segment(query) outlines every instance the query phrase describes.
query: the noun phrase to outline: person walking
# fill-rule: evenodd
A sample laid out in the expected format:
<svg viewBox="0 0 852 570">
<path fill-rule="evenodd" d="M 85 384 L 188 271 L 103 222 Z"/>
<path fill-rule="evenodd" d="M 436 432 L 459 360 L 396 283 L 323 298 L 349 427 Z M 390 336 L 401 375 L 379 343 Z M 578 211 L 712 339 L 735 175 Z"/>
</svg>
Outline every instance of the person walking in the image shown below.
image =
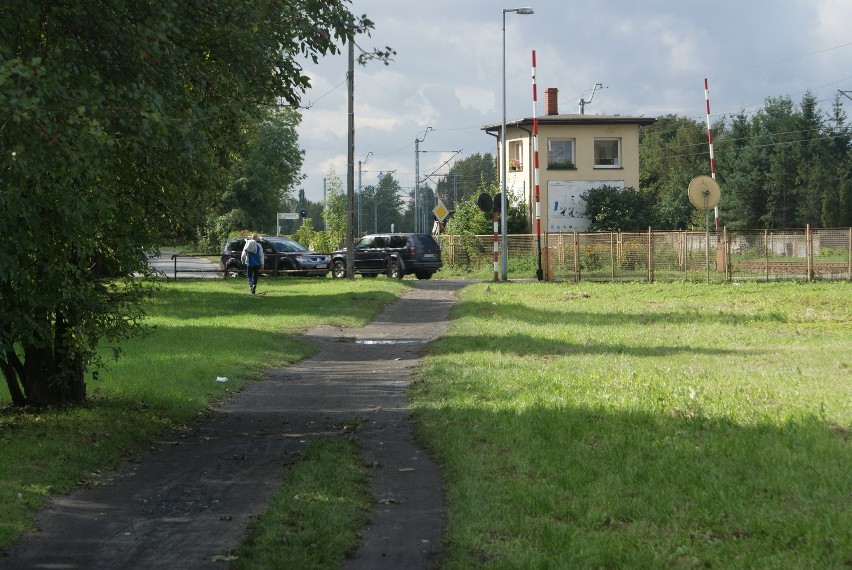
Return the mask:
<svg viewBox="0 0 852 570">
<path fill-rule="evenodd" d="M 263 249 L 259 241 L 259 237 L 257 233 L 253 233 L 250 239 L 247 240 L 241 255 L 241 260 L 246 267 L 246 275 L 251 294 L 255 294 L 259 274 L 264 262 L 264 254 Z"/>
</svg>

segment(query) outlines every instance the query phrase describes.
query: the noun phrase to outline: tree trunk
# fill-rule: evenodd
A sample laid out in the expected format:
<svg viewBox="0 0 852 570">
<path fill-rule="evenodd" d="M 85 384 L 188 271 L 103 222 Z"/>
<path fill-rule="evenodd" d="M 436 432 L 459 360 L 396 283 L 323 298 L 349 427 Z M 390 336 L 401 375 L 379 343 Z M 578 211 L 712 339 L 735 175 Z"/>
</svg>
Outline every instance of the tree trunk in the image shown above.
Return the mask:
<svg viewBox="0 0 852 570">
<path fill-rule="evenodd" d="M 50 406 L 58 406 L 81 403 L 86 399 L 86 389 L 81 358 L 65 353 L 66 358 L 60 358 L 62 351 L 49 348 L 40 348 L 30 347 L 25 350 L 24 374 L 21 380 L 25 397 L 25 405 L 37 407 Z"/>
<path fill-rule="evenodd" d="M 37 346 L 33 345 L 23 346 L 23 362 L 16 351 L 8 350 L 0 362 L 0 369 L 5 377 L 14 406 L 50 407 L 82 403 L 86 399 L 85 370 L 83 355 L 73 345 L 73 339 L 67 334 L 68 327 L 63 315 L 58 315 L 53 324 L 53 334 L 52 343 Z"/>
</svg>

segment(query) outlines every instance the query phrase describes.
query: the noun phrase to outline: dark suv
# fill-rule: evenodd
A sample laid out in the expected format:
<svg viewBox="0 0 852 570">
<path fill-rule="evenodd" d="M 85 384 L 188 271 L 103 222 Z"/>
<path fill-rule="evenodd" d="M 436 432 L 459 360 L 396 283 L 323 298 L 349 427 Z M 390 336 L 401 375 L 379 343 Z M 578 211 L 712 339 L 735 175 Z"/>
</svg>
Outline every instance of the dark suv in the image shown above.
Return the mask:
<svg viewBox="0 0 852 570">
<path fill-rule="evenodd" d="M 264 273 L 306 276 L 324 276 L 328 273 L 330 266 L 330 259 L 328 255 L 310 251 L 307 247 L 290 238 L 277 236 L 273 237 L 261 237 L 259 241 L 264 251 Z M 248 237 L 237 237 L 226 241 L 221 257 L 221 264 L 226 276 L 245 273 L 245 266 L 241 261 L 241 253 Z"/>
<path fill-rule="evenodd" d="M 419 279 L 428 279 L 442 267 L 440 246 L 431 235 L 422 233 L 368 234 L 355 243 L 354 273 L 372 277 L 383 273 L 392 278 L 400 279 L 407 274 L 413 274 Z M 346 277 L 346 248 L 331 253 L 332 275 L 335 279 Z"/>
</svg>

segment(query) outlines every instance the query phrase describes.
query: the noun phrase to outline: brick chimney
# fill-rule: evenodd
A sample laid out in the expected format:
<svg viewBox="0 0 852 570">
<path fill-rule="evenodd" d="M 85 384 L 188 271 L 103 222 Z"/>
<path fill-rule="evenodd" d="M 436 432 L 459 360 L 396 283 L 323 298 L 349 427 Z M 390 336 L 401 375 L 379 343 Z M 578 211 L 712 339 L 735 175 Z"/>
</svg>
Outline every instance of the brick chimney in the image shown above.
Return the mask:
<svg viewBox="0 0 852 570">
<path fill-rule="evenodd" d="M 544 102 L 546 115 L 558 115 L 558 88 L 547 88 L 545 91 L 545 97 Z"/>
</svg>

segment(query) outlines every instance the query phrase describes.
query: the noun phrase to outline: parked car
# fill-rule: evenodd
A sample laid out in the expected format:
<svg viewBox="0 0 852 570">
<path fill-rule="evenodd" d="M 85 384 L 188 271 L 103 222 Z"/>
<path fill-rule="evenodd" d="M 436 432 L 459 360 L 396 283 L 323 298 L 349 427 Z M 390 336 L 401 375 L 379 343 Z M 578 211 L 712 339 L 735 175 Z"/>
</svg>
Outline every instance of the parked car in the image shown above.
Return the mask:
<svg viewBox="0 0 852 570">
<path fill-rule="evenodd" d="M 423 233 L 392 233 L 366 235 L 356 242 L 354 248 L 354 273 L 372 277 L 383 273 L 390 278 L 402 279 L 406 274 L 413 274 L 419 279 L 428 279 L 442 267 L 440 246 L 431 235 Z M 331 253 L 332 277 L 337 278 L 346 277 L 346 248 Z"/>
<path fill-rule="evenodd" d="M 287 237 L 274 236 L 276 237 L 261 237 L 259 241 L 264 251 L 264 272 L 271 274 L 307 276 L 325 276 L 330 271 L 330 255 L 313 252 L 299 242 Z M 247 237 L 237 237 L 227 240 L 221 255 L 221 266 L 226 275 L 242 275 L 245 271 L 245 266 L 240 259 Z"/>
</svg>

